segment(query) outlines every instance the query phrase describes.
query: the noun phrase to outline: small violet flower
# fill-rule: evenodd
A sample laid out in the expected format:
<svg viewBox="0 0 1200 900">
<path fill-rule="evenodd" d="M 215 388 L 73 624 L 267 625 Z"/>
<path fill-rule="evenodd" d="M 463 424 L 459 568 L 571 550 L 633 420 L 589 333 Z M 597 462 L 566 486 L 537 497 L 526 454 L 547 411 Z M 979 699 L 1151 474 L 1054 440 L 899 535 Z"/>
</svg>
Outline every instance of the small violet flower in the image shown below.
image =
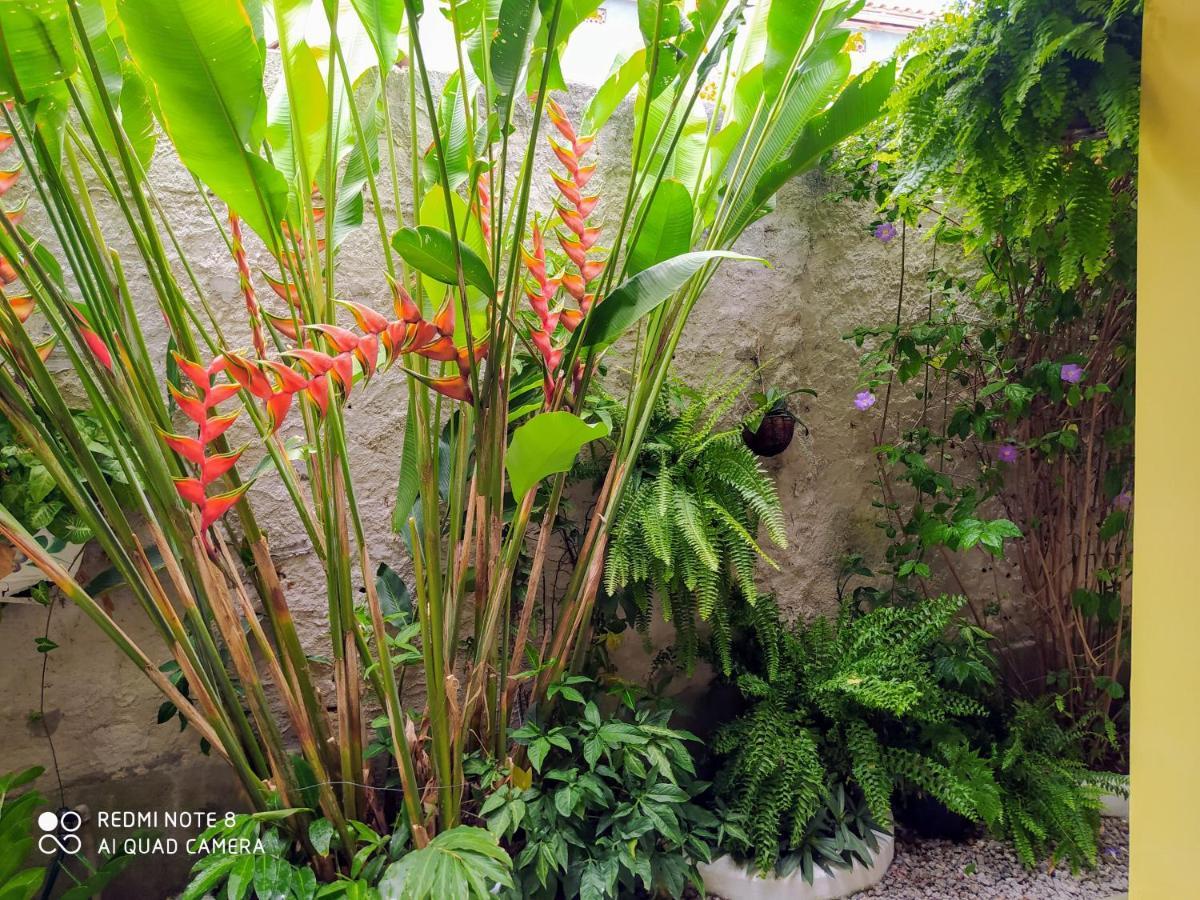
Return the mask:
<svg viewBox="0 0 1200 900">
<path fill-rule="evenodd" d="M 873 174 L 877 173 L 879 164 L 878 165 L 878 161 L 874 161 L 869 164 L 868 168 L 869 172 Z"/>
<path fill-rule="evenodd" d="M 874 405 L 877 399 L 875 395 L 869 390 L 863 390 L 856 394 L 854 401 L 854 406 L 861 411 L 866 411 Z"/>
<path fill-rule="evenodd" d="M 1015 463 L 1018 457 L 1018 451 L 1017 447 L 1011 444 L 1003 444 L 998 447 L 996 455 L 999 460 L 1006 463 Z"/>
<path fill-rule="evenodd" d="M 1060 371 L 1060 377 L 1062 381 L 1072 384 L 1078 384 L 1083 378 L 1085 373 L 1081 366 L 1072 363 L 1062 365 Z"/>
<path fill-rule="evenodd" d="M 877 239 L 886 244 L 893 240 L 897 234 L 897 230 L 894 224 L 890 222 L 885 222 L 878 225 L 874 231 L 874 235 Z"/>
</svg>

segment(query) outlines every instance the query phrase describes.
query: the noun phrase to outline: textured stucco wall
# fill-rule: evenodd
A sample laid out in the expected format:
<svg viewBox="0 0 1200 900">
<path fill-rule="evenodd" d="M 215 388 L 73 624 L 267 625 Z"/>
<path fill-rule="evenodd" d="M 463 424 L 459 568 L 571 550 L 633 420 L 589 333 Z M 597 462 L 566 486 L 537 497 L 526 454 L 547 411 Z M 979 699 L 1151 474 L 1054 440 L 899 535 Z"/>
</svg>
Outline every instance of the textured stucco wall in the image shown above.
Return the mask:
<svg viewBox="0 0 1200 900">
<path fill-rule="evenodd" d="M 819 398 L 803 398 L 797 411 L 812 430 L 767 465 L 777 481 L 787 517 L 790 548 L 776 554 L 781 570 L 763 576 L 789 614 L 804 614 L 831 609 L 839 555 L 877 539 L 869 504 L 871 469 L 869 421 L 851 407 L 858 352 L 840 338 L 858 322 L 887 320 L 894 309 L 900 262 L 899 241 L 884 246 L 868 234 L 869 209 L 826 201 L 832 182 L 812 173 L 784 189 L 775 212 L 749 229 L 739 249 L 770 259 L 774 268 L 725 266 L 695 311 L 678 359 L 678 370 L 689 379 L 736 366 L 752 367 L 754 357 L 771 364 L 763 375 L 784 390 L 806 385 L 819 391 Z M 209 795 L 231 798 L 230 781 L 215 762 L 199 757 L 192 733 L 153 724 L 159 698 L 146 681 L 75 608 L 56 604 L 49 634 L 59 645 L 47 664 L 46 704 L 69 802 L 112 803 L 115 795 L 151 804 L 176 803 L 170 792 L 210 785 Z M 357 393 L 347 415 L 354 473 L 375 559 L 406 569 L 401 544 L 390 533 L 389 524 L 405 411 L 403 381 L 394 374 Z M 0 604 L 0 770 L 50 762 L 43 727 L 27 718 L 39 705 L 41 656 L 34 651 L 33 638 L 42 633 L 46 612 L 40 607 Z M 248 343 L 235 267 L 185 172 L 168 153 L 158 153 L 150 177 L 220 321 L 235 342 Z M 268 532 L 303 638 L 314 653 L 327 647 L 322 576 L 278 480 L 268 475 L 252 489 L 253 501 Z M 349 237 L 340 255 L 340 295 L 387 309 L 389 300 L 378 243 L 370 227 Z M 624 189 L 631 129 L 627 105 L 597 143 L 603 215 L 613 216 Z M 166 340 L 145 277 L 136 271 L 136 254 L 114 213 L 97 192 L 95 199 L 130 273 L 153 351 L 165 352 Z M 154 654 L 167 658 L 131 600 L 118 594 L 112 598 L 116 619 Z M 551 183 L 542 175 L 534 208 L 546 208 Z M 49 236 L 45 219 L 34 210 L 27 221 L 31 230 Z M 914 276 L 924 264 L 924 249 L 909 253 Z M 566 105 L 578 115 L 587 96 L 573 95 Z M 403 78 L 395 78 L 396 103 L 402 103 Z M 152 771 L 155 784 L 176 784 L 146 793 Z"/>
</svg>

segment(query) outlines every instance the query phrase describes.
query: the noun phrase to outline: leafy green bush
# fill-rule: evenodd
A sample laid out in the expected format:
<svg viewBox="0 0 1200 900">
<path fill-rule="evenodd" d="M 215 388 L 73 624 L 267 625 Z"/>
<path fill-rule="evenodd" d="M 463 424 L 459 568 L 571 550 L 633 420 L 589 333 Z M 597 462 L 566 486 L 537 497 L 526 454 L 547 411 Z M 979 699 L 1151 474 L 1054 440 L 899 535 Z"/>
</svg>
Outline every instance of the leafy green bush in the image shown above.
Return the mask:
<svg viewBox="0 0 1200 900">
<path fill-rule="evenodd" d="M 897 262 L 928 258 L 926 279 L 902 286 L 887 323 L 865 322 L 848 335 L 863 350 L 859 409 L 871 409 L 880 458 L 880 526 L 889 537 L 887 594 L 902 601 L 927 594 L 925 581 L 935 564 L 952 570 L 967 565 L 957 554 L 977 546 L 1002 557 L 1007 541 L 1021 539 L 1011 556 L 1026 604 L 1039 618 L 1033 633 L 1045 678 L 1029 680 L 1002 645 L 1009 690 L 1030 700 L 1047 689 L 1064 695 L 1075 718 L 1100 710 L 1087 746 L 1093 764 L 1112 759 L 1103 722 L 1126 723 L 1131 555 L 1138 122 L 1142 7 L 1140 0 L 981 0 L 914 33 L 899 51 L 906 62 L 885 118 L 871 131 L 840 149 L 834 168 L 848 179 L 844 196 L 876 204 L 875 237 L 900 244 Z M 998 603 L 970 597 L 977 623 L 988 628 Z"/>
<path fill-rule="evenodd" d="M 831 779 L 838 779 L 862 795 L 874 820 L 890 828 L 892 794 L 901 781 L 921 787 L 964 816 L 978 816 L 970 791 L 943 762 L 917 749 L 890 744 L 889 728 L 939 723 L 953 716 L 982 714 L 986 709 L 975 699 L 942 685 L 933 670 L 930 651 L 963 604 L 961 598 L 945 597 L 907 608 L 885 607 L 855 616 L 847 604 L 836 623 L 823 618 L 790 630 L 777 621 L 774 629 L 759 627 L 744 659 L 762 661 L 738 667 L 737 685 L 751 705 L 744 715 L 721 728 L 712 747 L 725 760 L 715 785 L 730 811 L 744 825 L 745 839 L 733 838 L 727 846 L 736 853 L 752 857 L 760 870 L 768 871 L 784 851 L 794 849 L 821 808 Z"/>
<path fill-rule="evenodd" d="M 517 887 L 514 896 L 525 898 L 565 897 L 595 900 L 638 894 L 681 896 L 688 884 L 703 889 L 695 864 L 709 860 L 717 832 L 717 818 L 697 802 L 709 785 L 698 780 L 688 743 L 697 740 L 691 733 L 669 727 L 669 711 L 655 711 L 628 698 L 612 715 L 603 714 L 597 704 L 570 685 L 557 694 L 572 707 L 572 718 L 558 726 L 531 719 L 512 735 L 525 748 L 536 775 L 528 787 L 517 787 L 518 777 L 511 777 L 488 797 L 479 810 L 491 831 L 503 840 L 515 859 Z M 571 676 L 573 684 L 581 684 L 580 676 Z"/>
<path fill-rule="evenodd" d="M 846 789 L 851 807 L 860 797 L 871 819 L 889 828 L 895 794 L 924 794 L 1013 844 L 1022 861 L 1030 867 L 1044 859 L 1065 860 L 1074 869 L 1096 865 L 1100 794 L 1126 791 L 1126 778 L 1088 770 L 1081 749 L 1090 722 L 1070 722 L 1062 698 L 1016 703 L 1003 715 L 983 701 L 997 701 L 988 635 L 969 625 L 948 628 L 964 604 L 961 597 L 944 597 L 903 607 L 885 606 L 864 614 L 847 602 L 835 623 L 821 618 L 806 626 L 784 627 L 775 612 L 774 627 L 761 612 L 771 604 L 763 597 L 745 641 L 739 645 L 738 686 L 750 704 L 745 713 L 719 730 L 712 749 L 724 760 L 714 785 L 725 811 L 721 847 L 749 859 L 762 871 L 792 864 L 815 834 L 832 786 Z M 844 836 L 829 846 L 862 850 Z"/>
<path fill-rule="evenodd" d="M 400 826 L 391 836 L 380 835 L 366 824 L 351 820 L 346 825 L 356 849 L 348 871 L 338 871 L 333 864 L 344 839 L 327 818 L 310 819 L 304 829 L 303 849 L 291 832 L 284 831 L 283 822 L 308 811 L 299 808 L 236 815 L 231 823 L 223 821 L 206 830 L 198 839 L 200 847 L 213 847 L 192 868 L 193 877 L 179 900 L 200 900 L 207 897 L 235 900 L 254 897 L 311 900 L 318 898 L 352 898 L 356 900 L 442 900 L 453 897 L 465 900 L 487 900 L 498 885 L 511 887 L 511 861 L 489 833 L 479 828 L 460 826 L 438 834 L 422 849 L 411 848 L 409 828 Z"/>
<path fill-rule="evenodd" d="M 45 528 L 56 538 L 74 544 L 86 543 L 92 536 L 91 530 L 70 505 L 52 476 L 33 451 L 22 443 L 5 417 L 0 416 L 0 501 L 31 533 Z M 72 417 L 103 475 L 112 484 L 126 484 L 125 475 L 106 440 L 99 424 L 86 412 L 73 412 Z"/>
<path fill-rule="evenodd" d="M 701 392 L 674 381 L 661 395 L 616 518 L 606 564 L 605 585 L 609 595 L 624 591 L 635 607 L 635 622 L 646 623 L 652 597 L 659 598 L 664 618 L 675 623 L 680 663 L 690 671 L 699 647 L 695 618 L 711 622 L 721 668 L 730 671 L 729 637 L 730 605 L 735 594 L 753 607 L 759 595 L 753 578 L 758 558 L 774 565 L 758 542 L 760 526 L 773 545 L 787 547 L 783 516 L 775 486 L 760 462 L 742 442 L 740 422 L 722 423 L 744 387 L 744 379 L 727 379 Z"/>
</svg>

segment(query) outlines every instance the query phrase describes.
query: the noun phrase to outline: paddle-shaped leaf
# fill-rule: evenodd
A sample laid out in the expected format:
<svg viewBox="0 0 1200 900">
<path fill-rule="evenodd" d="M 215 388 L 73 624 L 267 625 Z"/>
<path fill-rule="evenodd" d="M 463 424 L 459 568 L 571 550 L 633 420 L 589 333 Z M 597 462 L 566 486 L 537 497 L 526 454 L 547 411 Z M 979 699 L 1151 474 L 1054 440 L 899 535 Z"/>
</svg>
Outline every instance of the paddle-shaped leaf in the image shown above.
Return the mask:
<svg viewBox="0 0 1200 900">
<path fill-rule="evenodd" d="M 453 285 L 458 282 L 452 239 L 445 230 L 423 225 L 401 229 L 393 236 L 392 245 L 405 261 L 424 274 L 438 281 Z M 494 282 L 486 264 L 481 257 L 459 240 L 458 246 L 466 283 L 477 288 L 490 298 L 494 293 Z"/>
<path fill-rule="evenodd" d="M 584 347 L 602 347 L 611 344 L 633 324 L 663 302 L 682 286 L 708 262 L 718 259 L 754 261 L 767 265 L 765 260 L 728 251 L 698 251 L 681 255 L 657 264 L 627 279 L 591 311 L 583 343 Z"/>
<path fill-rule="evenodd" d="M 40 95 L 44 90 L 68 77 L 77 67 L 66 0 L 0 0 L 0 100 L 15 98 L 25 103 Z"/>
<path fill-rule="evenodd" d="M 385 77 L 397 56 L 397 42 L 402 23 L 404 7 L 403 0 L 351 0 L 353 6 L 360 18 L 378 57 L 380 70 Z"/>
<path fill-rule="evenodd" d="M 674 179 L 664 179 L 659 185 L 647 211 L 638 237 L 630 252 L 627 270 L 634 275 L 661 262 L 686 253 L 691 245 L 694 217 L 692 198 L 683 183 Z"/>
<path fill-rule="evenodd" d="M 257 154 L 266 126 L 266 99 L 262 82 L 264 60 L 246 4 L 240 0 L 118 0 L 119 17 L 124 27 L 130 53 L 152 94 L 163 126 L 184 164 L 265 239 L 276 230 L 285 213 L 286 186 L 280 173 Z"/>
<path fill-rule="evenodd" d="M 537 9 L 537 0 L 502 0 L 500 8 L 496 32 L 492 40 L 490 57 L 491 73 L 494 85 L 496 108 L 505 110 L 511 103 L 522 68 L 528 56 L 528 50 L 533 31 L 533 24 Z"/>
<path fill-rule="evenodd" d="M 573 413 L 559 411 L 544 413 L 536 416 L 515 430 L 505 459 L 505 466 L 509 476 L 513 496 L 519 499 L 540 481 L 551 474 L 568 471 L 582 447 L 589 442 L 608 435 L 609 426 L 603 423 L 589 425 Z"/>
</svg>

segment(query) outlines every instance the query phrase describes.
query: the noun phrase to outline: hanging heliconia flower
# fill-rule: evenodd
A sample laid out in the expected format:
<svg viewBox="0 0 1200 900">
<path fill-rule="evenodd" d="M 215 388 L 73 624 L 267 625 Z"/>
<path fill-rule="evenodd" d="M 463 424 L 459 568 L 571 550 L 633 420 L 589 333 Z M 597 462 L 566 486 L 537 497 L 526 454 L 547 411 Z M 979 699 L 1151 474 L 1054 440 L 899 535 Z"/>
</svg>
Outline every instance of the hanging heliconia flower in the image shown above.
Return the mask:
<svg viewBox="0 0 1200 900">
<path fill-rule="evenodd" d="M 557 217 L 567 229 L 567 233 L 557 232 L 556 236 L 573 269 L 566 268 L 554 277 L 547 274 L 543 232 L 537 222 L 532 229 L 532 246 L 530 250 L 522 249 L 524 263 L 534 283 L 526 283 L 526 294 L 541 326 L 532 330 L 530 338 L 542 358 L 545 368 L 544 391 L 548 401 L 563 375 L 558 371 L 564 351 L 554 343 L 553 334 L 560 323 L 571 333 L 576 330 L 593 305 L 595 296 L 591 285 L 603 272 L 607 260 L 595 249 L 601 233 L 599 228 L 588 225 L 588 220 L 598 203 L 599 195 L 587 195 L 583 191 L 595 173 L 595 164 L 584 165 L 581 161 L 594 142 L 594 137 L 579 137 L 561 106 L 551 98 L 548 102 L 549 119 L 567 143 L 550 138 L 551 149 L 567 171 L 565 176 L 553 171 L 551 175 L 564 201 L 555 203 Z M 575 308 L 565 307 L 552 311 L 551 306 L 561 286 L 574 301 Z"/>
<path fill-rule="evenodd" d="M 239 272 L 239 283 L 244 299 L 250 323 L 254 348 L 259 358 L 266 358 L 266 347 L 259 307 L 251 278 L 251 274 L 245 250 L 239 217 L 230 209 L 229 218 L 231 237 L 231 249 Z"/>
<path fill-rule="evenodd" d="M 197 426 L 198 435 L 194 438 L 159 430 L 164 443 L 195 468 L 196 475 L 174 478 L 176 489 L 182 499 L 200 509 L 202 534 L 237 502 L 249 487 L 249 483 L 245 483 L 230 491 L 211 494 L 211 487 L 234 467 L 244 452 L 244 448 L 228 453 L 209 453 L 209 446 L 228 430 L 238 417 L 238 413 L 223 415 L 217 414 L 217 407 L 239 391 L 239 384 L 230 382 L 214 383 L 215 376 L 228 369 L 228 362 L 221 356 L 207 367 L 173 354 L 180 371 L 194 386 L 195 392 L 185 392 L 170 385 L 169 390 L 177 405 Z"/>
<path fill-rule="evenodd" d="M 82 339 L 97 361 L 107 370 L 112 370 L 112 358 L 108 347 L 82 311 L 72 305 L 72 311 L 77 322 Z M 19 323 L 24 325 L 33 313 L 35 305 L 31 293 L 12 293 L 4 291 L 10 306 Z M 0 170 L 0 199 L 17 183 L 23 169 L 19 166 L 10 170 Z M 0 255 L 0 286 L 5 288 L 17 282 L 18 276 L 16 269 L 8 259 Z M 0 213 L 13 225 L 18 224 L 24 217 L 28 201 L 26 197 L 19 205 L 7 210 L 0 202 Z M 43 362 L 47 360 L 54 345 L 54 339 L 50 338 L 34 347 Z M 12 147 L 14 139 L 10 133 L 0 131 L 0 153 Z"/>
</svg>

